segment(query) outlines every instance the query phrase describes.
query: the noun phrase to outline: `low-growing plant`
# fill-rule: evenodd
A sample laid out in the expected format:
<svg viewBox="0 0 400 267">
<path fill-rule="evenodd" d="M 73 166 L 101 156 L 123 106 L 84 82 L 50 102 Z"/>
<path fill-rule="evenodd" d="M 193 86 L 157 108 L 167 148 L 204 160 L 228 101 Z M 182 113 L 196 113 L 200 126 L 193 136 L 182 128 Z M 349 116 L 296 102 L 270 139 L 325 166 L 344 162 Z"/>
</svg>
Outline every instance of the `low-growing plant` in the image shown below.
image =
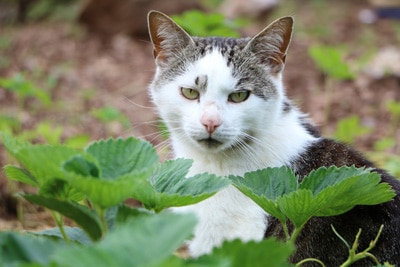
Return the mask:
<svg viewBox="0 0 400 267">
<path fill-rule="evenodd" d="M 353 115 L 346 118 L 340 120 L 337 124 L 336 130 L 335 131 L 333 135 L 335 138 L 339 140 L 347 143 L 350 144 L 354 143 L 356 139 L 362 136 L 371 132 L 371 128 L 364 126 L 360 124 L 360 119 L 357 115 Z"/>
<path fill-rule="evenodd" d="M 20 194 L 27 200 L 50 210 L 59 228 L 24 235 L 13 232 L 0 233 L 1 261 L 7 266 L 241 266 L 264 266 L 265 262 L 270 266 L 291 266 L 286 261 L 293 252 L 295 240 L 308 220 L 314 216 L 332 216 L 344 213 L 356 205 L 374 205 L 391 200 L 394 194 L 389 185 L 381 182 L 379 174 L 354 167 L 332 167 L 315 170 L 299 182 L 297 176 L 288 167 L 270 168 L 247 173 L 242 177 L 238 176 L 220 177 L 205 173 L 186 179 L 192 162 L 186 159 L 177 159 L 160 163 L 154 148 L 148 143 L 134 138 L 101 140 L 90 144 L 83 150 L 60 145 L 33 145 L 19 140 L 8 134 L 2 134 L 4 147 L 22 166 L 6 165 L 4 170 L 9 179 L 25 183 L 38 188 L 35 194 Z M 211 254 L 195 259 L 184 260 L 173 253 L 190 237 L 197 219 L 189 214 L 171 214 L 167 208 L 194 204 L 211 196 L 227 186 L 234 186 L 254 201 L 269 214 L 278 218 L 286 230 L 286 243 L 273 239 L 244 243 L 237 240 L 226 242 Z M 349 248 L 349 259 L 341 266 L 346 266 L 362 258 L 371 257 L 370 251 L 379 237 L 380 232 L 367 250 L 356 253 L 357 242 L 363 236 L 357 235 L 353 246 Z M 124 203 L 129 197 L 139 200 L 144 207 L 133 208 Z M 70 217 L 78 227 L 66 227 L 62 217 Z M 286 225 L 288 220 L 295 226 L 291 235 Z M 321 262 L 317 259 L 304 259 L 295 266 L 311 261 Z"/>
<path fill-rule="evenodd" d="M 24 106 L 25 100 L 29 97 L 36 99 L 46 106 L 50 105 L 51 99 L 49 93 L 37 87 L 31 82 L 26 79 L 23 74 L 17 73 L 11 78 L 0 78 L 0 87 L 15 93 L 18 99 L 19 107 L 21 108 Z"/>
<path fill-rule="evenodd" d="M 188 33 L 194 36 L 207 36 L 211 35 L 216 36 L 239 37 L 239 33 L 238 31 L 239 27 L 245 25 L 247 21 L 238 19 L 233 21 L 228 21 L 222 14 L 216 13 L 205 13 L 201 11 L 197 10 L 192 10 L 184 12 L 180 15 L 176 15 L 172 16 L 175 22 L 182 26 Z"/>
<path fill-rule="evenodd" d="M 94 109 L 91 113 L 94 117 L 98 119 L 100 122 L 107 123 L 114 121 L 121 123 L 124 127 L 128 128 L 130 126 L 130 122 L 127 116 L 117 109 L 114 108 L 109 106 L 106 106 L 98 109 Z"/>
</svg>

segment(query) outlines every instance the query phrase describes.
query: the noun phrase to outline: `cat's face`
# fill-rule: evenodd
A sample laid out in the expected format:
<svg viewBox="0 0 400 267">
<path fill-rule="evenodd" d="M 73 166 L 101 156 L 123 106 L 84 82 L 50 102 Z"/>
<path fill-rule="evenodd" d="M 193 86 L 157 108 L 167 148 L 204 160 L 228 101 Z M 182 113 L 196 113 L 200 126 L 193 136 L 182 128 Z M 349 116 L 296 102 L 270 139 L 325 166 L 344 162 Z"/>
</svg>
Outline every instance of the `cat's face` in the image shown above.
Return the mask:
<svg viewBox="0 0 400 267">
<path fill-rule="evenodd" d="M 247 148 L 252 144 L 256 145 L 262 132 L 272 128 L 282 110 L 283 89 L 281 83 L 280 73 L 283 67 L 287 47 L 290 39 L 292 20 L 288 18 L 276 22 L 267 28 L 253 39 L 213 38 L 201 38 L 191 37 L 163 14 L 153 11 L 149 16 L 149 24 L 157 66 L 156 74 L 150 89 L 152 97 L 173 138 L 198 149 L 210 152 L 225 152 L 232 149 L 236 151 Z"/>
</svg>

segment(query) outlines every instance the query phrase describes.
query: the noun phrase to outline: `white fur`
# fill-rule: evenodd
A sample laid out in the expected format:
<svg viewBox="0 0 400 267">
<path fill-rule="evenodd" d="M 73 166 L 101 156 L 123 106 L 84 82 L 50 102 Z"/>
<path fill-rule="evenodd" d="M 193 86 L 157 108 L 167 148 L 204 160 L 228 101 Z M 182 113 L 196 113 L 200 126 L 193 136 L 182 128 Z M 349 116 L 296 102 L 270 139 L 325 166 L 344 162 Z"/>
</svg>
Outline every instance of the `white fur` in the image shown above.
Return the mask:
<svg viewBox="0 0 400 267">
<path fill-rule="evenodd" d="M 281 107 L 285 97 L 279 75 L 274 81 L 278 90 L 277 96 L 268 100 L 264 100 L 254 95 L 250 95 L 249 99 L 241 103 L 232 103 L 227 101 L 228 95 L 233 92 L 236 82 L 222 55 L 218 52 L 214 51 L 191 65 L 187 72 L 160 88 L 151 88 L 152 96 L 154 101 L 158 107 L 160 113 L 170 130 L 173 149 L 176 158 L 189 158 L 194 160 L 190 175 L 207 172 L 222 176 L 233 175 L 242 175 L 247 172 L 267 167 L 274 167 L 289 164 L 291 159 L 303 151 L 307 145 L 315 139 L 301 125 L 298 118 L 302 115 L 295 109 L 284 115 Z M 193 239 L 188 246 L 192 256 L 198 256 L 210 252 L 214 246 L 218 246 L 225 240 L 239 238 L 245 241 L 262 239 L 267 226 L 267 214 L 257 205 L 232 186 L 219 192 L 214 196 L 198 204 L 174 209 L 179 212 L 194 212 L 199 217 L 199 222 L 195 230 Z M 222 123 L 211 136 L 224 143 L 221 147 L 209 148 L 203 146 L 195 140 L 209 137 L 209 133 L 201 122 L 201 118 L 206 111 L 209 116 L 222 117 Z M 208 79 L 207 91 L 200 96 L 200 102 L 186 99 L 179 92 L 180 87 L 193 87 L 195 78 L 200 75 L 207 75 Z M 251 146 L 234 149 L 229 149 L 243 132 L 253 134 L 254 140 Z"/>
</svg>

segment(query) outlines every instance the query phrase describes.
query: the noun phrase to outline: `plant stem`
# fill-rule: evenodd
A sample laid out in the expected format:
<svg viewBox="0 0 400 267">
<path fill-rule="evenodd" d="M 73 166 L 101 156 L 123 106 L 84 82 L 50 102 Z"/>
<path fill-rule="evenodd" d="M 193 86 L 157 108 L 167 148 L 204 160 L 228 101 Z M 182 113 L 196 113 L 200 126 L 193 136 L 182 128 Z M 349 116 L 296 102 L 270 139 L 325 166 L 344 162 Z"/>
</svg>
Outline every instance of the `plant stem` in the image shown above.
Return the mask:
<svg viewBox="0 0 400 267">
<path fill-rule="evenodd" d="M 295 227 L 291 236 L 289 242 L 290 243 L 294 246 L 295 246 L 295 242 L 304 225 L 304 224 L 298 227 Z"/>
<path fill-rule="evenodd" d="M 356 236 L 355 240 L 352 247 L 349 251 L 349 255 L 348 259 L 339 267 L 346 267 L 357 261 L 368 257 L 372 259 L 373 260 L 375 264 L 379 265 L 379 261 L 377 259 L 373 254 L 369 253 L 370 250 L 374 248 L 381 234 L 383 229 L 383 225 L 382 224 L 374 240 L 371 241 L 369 247 L 364 250 L 364 251 L 357 253 L 356 253 L 359 243 L 358 241 L 361 233 L 361 228 L 359 231 Z"/>
<path fill-rule="evenodd" d="M 325 267 L 325 264 L 321 261 L 315 258 L 306 258 L 308 259 L 304 259 L 299 262 L 295 265 L 296 267 L 308 262 L 315 262 L 319 264 L 324 267 Z"/>
<path fill-rule="evenodd" d="M 52 216 L 56 223 L 59 229 L 61 234 L 66 242 L 69 242 L 70 240 L 65 231 L 63 220 L 63 216 L 58 213 L 54 211 L 51 211 Z"/>
<path fill-rule="evenodd" d="M 286 242 L 288 242 L 290 240 L 290 236 L 287 225 L 286 220 L 285 222 L 281 221 L 283 228 L 283 230 L 285 234 Z"/>
<path fill-rule="evenodd" d="M 101 222 L 102 229 L 103 235 L 103 236 L 108 232 L 108 228 L 106 216 L 106 210 L 107 209 L 97 208 L 98 212 Z"/>
</svg>

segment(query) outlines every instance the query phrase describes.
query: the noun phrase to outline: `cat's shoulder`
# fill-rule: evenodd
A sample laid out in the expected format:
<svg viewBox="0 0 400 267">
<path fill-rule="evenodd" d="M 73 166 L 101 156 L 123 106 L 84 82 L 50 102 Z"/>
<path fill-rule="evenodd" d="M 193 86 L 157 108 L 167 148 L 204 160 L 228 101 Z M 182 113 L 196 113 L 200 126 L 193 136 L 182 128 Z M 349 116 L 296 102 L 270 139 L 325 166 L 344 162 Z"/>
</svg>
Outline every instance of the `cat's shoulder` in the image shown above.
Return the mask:
<svg viewBox="0 0 400 267">
<path fill-rule="evenodd" d="M 398 194 L 400 193 L 400 181 L 391 176 L 384 171 L 376 167 L 374 163 L 366 158 L 363 154 L 350 146 L 344 143 L 332 139 L 320 137 L 320 138 L 311 143 L 307 148 L 292 161 L 292 167 L 300 178 L 307 175 L 312 171 L 321 167 L 338 166 L 336 167 L 347 166 L 353 166 L 360 168 L 364 167 L 367 168 L 371 168 L 382 175 L 382 181 L 390 183 Z"/>
</svg>

